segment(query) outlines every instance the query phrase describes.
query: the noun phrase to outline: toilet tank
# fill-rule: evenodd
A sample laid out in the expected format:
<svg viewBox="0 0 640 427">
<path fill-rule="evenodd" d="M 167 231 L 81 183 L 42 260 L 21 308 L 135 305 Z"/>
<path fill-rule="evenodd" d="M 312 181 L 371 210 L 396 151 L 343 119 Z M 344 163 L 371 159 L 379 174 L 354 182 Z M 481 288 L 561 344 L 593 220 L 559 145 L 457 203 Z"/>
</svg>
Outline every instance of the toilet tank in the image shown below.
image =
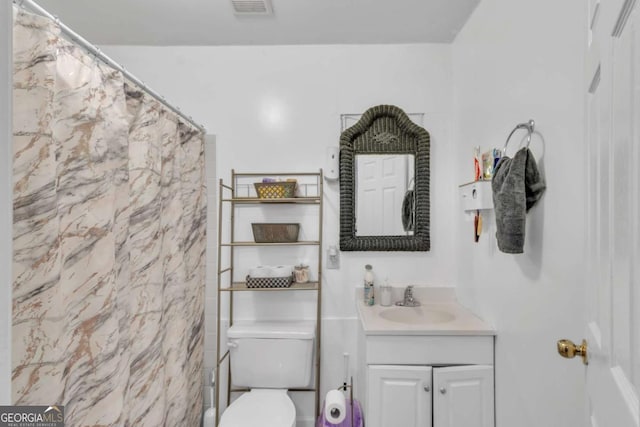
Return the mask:
<svg viewBox="0 0 640 427">
<path fill-rule="evenodd" d="M 234 324 L 227 331 L 230 354 L 232 379 L 233 385 L 238 387 L 287 389 L 294 388 L 304 388 L 310 385 L 312 372 L 315 330 L 315 322 L 299 321 L 301 322 L 259 322 Z"/>
</svg>

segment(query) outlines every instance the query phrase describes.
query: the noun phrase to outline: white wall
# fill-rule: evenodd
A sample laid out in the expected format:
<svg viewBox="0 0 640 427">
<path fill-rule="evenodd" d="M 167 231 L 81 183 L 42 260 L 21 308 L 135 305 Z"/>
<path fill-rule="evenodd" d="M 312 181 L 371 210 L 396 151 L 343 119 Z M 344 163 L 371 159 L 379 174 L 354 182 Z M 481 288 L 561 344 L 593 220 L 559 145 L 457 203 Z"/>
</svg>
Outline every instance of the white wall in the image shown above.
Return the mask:
<svg viewBox="0 0 640 427">
<path fill-rule="evenodd" d="M 11 328 L 12 298 L 11 294 L 12 274 L 12 191 L 12 106 L 12 2 L 0 2 L 0 133 L 0 187 L 0 250 L 0 405 L 10 405 L 11 393 Z"/>
<path fill-rule="evenodd" d="M 586 2 L 579 0 L 544 0 L 533 2 L 522 0 L 483 0 L 453 44 L 455 132 L 457 182 L 469 181 L 473 174 L 472 164 L 473 146 L 502 148 L 508 134 L 516 124 L 532 119 L 536 120 L 538 133 L 530 145 L 546 178 L 547 190 L 541 202 L 527 216 L 525 254 L 509 255 L 499 252 L 495 243 L 495 218 L 489 214 L 485 219 L 485 230 L 478 244 L 473 243 L 471 225 L 465 221 L 458 205 L 456 216 L 456 256 L 463 268 L 457 269 L 458 291 L 463 300 L 497 328 L 496 364 L 497 427 L 578 426 L 583 422 L 583 367 L 580 362 L 563 360 L 556 354 L 555 341 L 565 337 L 578 341 L 582 338 L 584 309 L 583 273 L 585 232 L 585 166 L 583 96 L 585 85 L 583 76 L 586 12 Z M 508 152 L 513 155 L 520 139 L 516 136 Z"/>
<path fill-rule="evenodd" d="M 454 285 L 453 224 L 450 217 L 454 202 L 455 174 L 453 168 L 454 151 L 450 135 L 452 100 L 450 45 L 409 45 L 232 47 L 104 47 L 105 51 L 154 88 L 206 126 L 208 132 L 216 135 L 217 157 L 217 176 L 229 180 L 231 167 L 239 172 L 262 171 L 314 171 L 323 166 L 326 148 L 338 145 L 341 113 L 363 113 L 368 108 L 381 103 L 395 104 L 409 113 L 425 113 L 424 127 L 432 134 L 431 180 L 432 184 L 432 251 L 427 253 L 397 252 L 354 252 L 341 254 L 341 270 L 324 270 L 323 311 L 323 390 L 342 383 L 343 351 L 354 352 L 356 316 L 353 290 L 361 283 L 365 264 L 371 263 L 380 280 L 388 276 L 392 283 Z M 325 183 L 324 246 L 338 243 L 339 192 L 338 183 Z M 215 318 L 207 316 L 207 331 L 213 330 Z M 274 303 L 271 315 L 276 316 L 281 305 Z"/>
</svg>

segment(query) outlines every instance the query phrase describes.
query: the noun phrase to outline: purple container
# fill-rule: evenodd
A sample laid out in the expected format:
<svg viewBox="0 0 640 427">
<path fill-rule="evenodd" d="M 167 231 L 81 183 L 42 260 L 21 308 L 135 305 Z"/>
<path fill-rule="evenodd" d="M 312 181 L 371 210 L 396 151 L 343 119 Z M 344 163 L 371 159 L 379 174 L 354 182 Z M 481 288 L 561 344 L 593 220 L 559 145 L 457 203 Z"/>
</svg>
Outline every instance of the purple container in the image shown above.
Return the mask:
<svg viewBox="0 0 640 427">
<path fill-rule="evenodd" d="M 316 425 L 316 427 L 363 427 L 363 419 L 361 407 L 359 401 L 354 400 L 353 405 L 353 420 L 352 417 L 352 406 L 350 403 L 350 399 L 346 399 L 346 417 L 341 423 L 337 424 L 332 424 L 325 419 L 324 412 L 324 402 L 322 409 L 321 414 L 318 418 Z"/>
</svg>

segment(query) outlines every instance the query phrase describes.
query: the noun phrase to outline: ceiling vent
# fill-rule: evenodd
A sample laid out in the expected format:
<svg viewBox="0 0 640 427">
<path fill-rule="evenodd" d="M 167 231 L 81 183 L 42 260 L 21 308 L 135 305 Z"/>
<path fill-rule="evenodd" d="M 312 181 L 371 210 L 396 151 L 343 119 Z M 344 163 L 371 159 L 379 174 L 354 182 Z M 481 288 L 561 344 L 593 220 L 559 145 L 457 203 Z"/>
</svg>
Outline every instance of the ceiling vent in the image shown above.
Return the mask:
<svg viewBox="0 0 640 427">
<path fill-rule="evenodd" d="M 231 0 L 236 15 L 273 15 L 273 9 L 271 4 L 271 0 Z"/>
</svg>

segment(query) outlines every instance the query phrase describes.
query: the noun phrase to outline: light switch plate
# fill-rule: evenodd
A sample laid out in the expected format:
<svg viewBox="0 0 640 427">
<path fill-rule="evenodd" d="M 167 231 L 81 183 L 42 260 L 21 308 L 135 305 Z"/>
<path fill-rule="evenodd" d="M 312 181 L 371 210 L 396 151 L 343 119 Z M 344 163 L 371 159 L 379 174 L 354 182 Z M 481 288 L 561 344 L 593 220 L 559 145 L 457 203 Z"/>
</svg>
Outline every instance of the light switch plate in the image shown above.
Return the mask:
<svg viewBox="0 0 640 427">
<path fill-rule="evenodd" d="M 327 250 L 326 255 L 326 265 L 327 269 L 339 269 L 340 267 L 340 253 L 335 246 L 332 246 Z"/>
</svg>

